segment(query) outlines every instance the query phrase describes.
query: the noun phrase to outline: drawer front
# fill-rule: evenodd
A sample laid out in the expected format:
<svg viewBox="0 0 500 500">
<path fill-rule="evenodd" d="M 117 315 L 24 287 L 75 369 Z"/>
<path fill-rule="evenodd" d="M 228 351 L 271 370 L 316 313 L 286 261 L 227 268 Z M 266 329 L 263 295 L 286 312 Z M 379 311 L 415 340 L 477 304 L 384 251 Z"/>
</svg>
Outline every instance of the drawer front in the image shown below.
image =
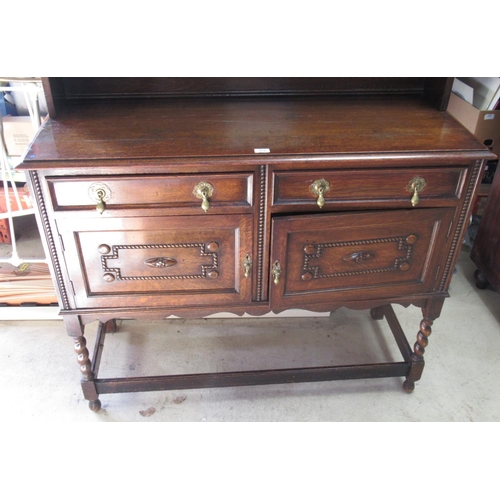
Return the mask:
<svg viewBox="0 0 500 500">
<path fill-rule="evenodd" d="M 438 209 L 385 211 L 287 217 L 277 217 L 273 222 L 273 249 L 271 263 L 272 268 L 282 272 L 276 277 L 273 273 L 271 288 L 271 301 L 273 308 L 299 307 L 333 301 L 352 301 L 368 299 L 389 298 L 398 296 L 432 292 L 436 284 L 436 271 L 439 267 L 447 241 L 447 236 L 455 210 L 451 208 Z"/>
<path fill-rule="evenodd" d="M 54 210 L 95 210 L 102 194 L 104 214 L 117 210 L 146 208 L 189 209 L 194 213 L 213 213 L 229 207 L 247 208 L 252 207 L 253 173 L 239 173 L 154 176 L 102 176 L 78 178 L 47 178 L 48 186 Z M 202 199 L 205 193 L 206 200 Z"/>
<path fill-rule="evenodd" d="M 244 261 L 247 255 L 252 256 L 252 217 L 248 215 L 191 217 L 103 219 L 96 225 L 95 219 L 79 220 L 76 225 L 68 220 L 58 220 L 58 227 L 63 242 L 68 273 L 75 292 L 76 308 L 137 306 L 150 307 L 160 306 L 173 307 L 244 303 L 251 300 L 251 276 L 245 277 Z"/>
<path fill-rule="evenodd" d="M 459 167 L 451 168 L 428 168 L 360 170 L 325 170 L 288 172 L 275 171 L 273 177 L 273 205 L 297 206 L 318 209 L 318 186 L 323 188 L 324 208 L 348 207 L 354 204 L 364 204 L 368 206 L 375 204 L 391 204 L 411 208 L 414 191 L 410 186 L 415 179 L 424 179 L 418 184 L 421 189 L 418 193 L 418 206 L 450 205 L 457 202 L 461 195 L 465 178 L 466 169 Z"/>
</svg>

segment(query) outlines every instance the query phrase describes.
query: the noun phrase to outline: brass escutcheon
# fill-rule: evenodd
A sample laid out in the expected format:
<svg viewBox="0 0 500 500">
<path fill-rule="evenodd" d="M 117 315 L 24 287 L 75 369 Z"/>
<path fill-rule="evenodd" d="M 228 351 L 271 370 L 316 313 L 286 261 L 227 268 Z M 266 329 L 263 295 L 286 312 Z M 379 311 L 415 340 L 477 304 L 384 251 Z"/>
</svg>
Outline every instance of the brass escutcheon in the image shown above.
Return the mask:
<svg viewBox="0 0 500 500">
<path fill-rule="evenodd" d="M 413 207 L 414 207 L 418 204 L 420 200 L 419 195 L 424 189 L 427 185 L 427 181 L 423 177 L 417 176 L 412 179 L 407 186 L 407 191 L 414 194 L 410 200 Z"/>
<path fill-rule="evenodd" d="M 250 271 L 252 267 L 252 262 L 251 258 L 249 254 L 247 254 L 243 262 L 244 274 L 245 278 L 249 278 L 250 276 Z"/>
<path fill-rule="evenodd" d="M 282 270 L 279 261 L 276 261 L 273 265 L 272 271 L 274 284 L 278 286 L 279 282 L 281 276 Z"/>
<path fill-rule="evenodd" d="M 328 181 L 324 179 L 319 179 L 313 182 L 310 186 L 310 191 L 313 195 L 317 197 L 317 204 L 319 208 L 323 208 L 325 201 L 324 194 L 330 190 L 330 185 Z"/>
<path fill-rule="evenodd" d="M 201 207 L 206 213 L 210 207 L 209 198 L 213 196 L 214 188 L 210 183 L 202 181 L 195 186 L 193 193 L 198 199 L 202 199 L 202 203 Z"/>
</svg>

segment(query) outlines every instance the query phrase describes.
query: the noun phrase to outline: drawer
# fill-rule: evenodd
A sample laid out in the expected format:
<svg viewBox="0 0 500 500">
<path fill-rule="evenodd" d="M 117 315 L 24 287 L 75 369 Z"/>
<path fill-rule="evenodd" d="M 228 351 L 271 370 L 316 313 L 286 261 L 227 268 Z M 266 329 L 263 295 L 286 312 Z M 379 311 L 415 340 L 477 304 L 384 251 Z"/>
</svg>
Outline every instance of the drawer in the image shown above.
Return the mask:
<svg viewBox="0 0 500 500">
<path fill-rule="evenodd" d="M 324 207 L 328 208 L 339 207 L 348 207 L 357 204 L 364 205 L 385 204 L 412 207 L 412 199 L 415 191 L 409 187 L 415 179 L 423 179 L 418 188 L 418 206 L 439 206 L 455 204 L 461 195 L 465 178 L 466 168 L 460 167 L 448 168 L 412 168 L 364 170 L 327 170 L 303 171 L 275 171 L 273 177 L 273 206 L 300 206 L 317 209 L 319 197 L 317 186 L 323 186 Z"/>
<path fill-rule="evenodd" d="M 150 208 L 190 209 L 192 213 L 211 213 L 228 207 L 247 208 L 252 206 L 253 190 L 253 173 L 210 174 L 127 176 L 107 176 L 60 178 L 48 177 L 47 182 L 54 210 L 95 210 L 102 194 L 104 214 L 116 210 Z"/>
<path fill-rule="evenodd" d="M 348 302 L 363 299 L 378 299 L 434 292 L 436 284 L 436 273 L 444 256 L 449 231 L 455 211 L 454 207 L 417 210 L 385 210 L 373 212 L 353 212 L 346 214 L 322 214 L 286 217 L 276 217 L 273 221 L 273 247 L 271 259 L 272 272 L 270 293 L 273 310 L 340 301 Z"/>
<path fill-rule="evenodd" d="M 57 223 L 64 249 L 68 275 L 75 293 L 76 308 L 101 307 L 177 307 L 219 304 L 235 304 L 244 303 L 251 300 L 252 272 L 246 272 L 245 264 L 252 259 L 252 215 L 209 216 L 200 217 L 192 216 L 180 217 L 112 218 L 102 219 L 96 224 L 95 219 L 61 219 Z"/>
</svg>

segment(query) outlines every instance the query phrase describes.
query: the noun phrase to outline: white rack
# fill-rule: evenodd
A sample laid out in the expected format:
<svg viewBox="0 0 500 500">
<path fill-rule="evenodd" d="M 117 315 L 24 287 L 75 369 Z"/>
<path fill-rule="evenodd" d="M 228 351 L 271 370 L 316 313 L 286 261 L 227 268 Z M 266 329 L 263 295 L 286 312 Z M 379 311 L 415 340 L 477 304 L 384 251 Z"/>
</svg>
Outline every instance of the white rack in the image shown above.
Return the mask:
<svg viewBox="0 0 500 500">
<path fill-rule="evenodd" d="M 0 149 L 1 183 L 5 200 L 6 212 L 0 212 L 0 220 L 7 220 L 10 237 L 10 252 L 0 254 L 0 265 L 7 264 L 17 268 L 22 268 L 32 264 L 47 263 L 46 257 L 28 256 L 21 256 L 16 238 L 16 217 L 34 214 L 34 210 L 29 203 L 22 199 L 22 195 L 16 185 L 16 181 L 25 180 L 25 178 L 20 179 L 13 171 L 17 158 L 9 157 L 4 140 L 2 119 L 0 115 Z M 26 78 L 0 77 L 0 91 L 18 92 L 23 95 L 34 132 L 37 132 L 42 122 L 39 103 L 39 94 L 42 88 L 41 79 Z M 57 308 L 52 306 L 20 307 L 0 307 L 0 320 L 25 319 L 55 319 L 57 312 Z M 13 82 L 15 80 L 16 86 L 7 86 L 5 82 Z M 18 164 L 23 160 L 19 157 Z M 11 192 L 14 199 L 11 199 Z"/>
</svg>

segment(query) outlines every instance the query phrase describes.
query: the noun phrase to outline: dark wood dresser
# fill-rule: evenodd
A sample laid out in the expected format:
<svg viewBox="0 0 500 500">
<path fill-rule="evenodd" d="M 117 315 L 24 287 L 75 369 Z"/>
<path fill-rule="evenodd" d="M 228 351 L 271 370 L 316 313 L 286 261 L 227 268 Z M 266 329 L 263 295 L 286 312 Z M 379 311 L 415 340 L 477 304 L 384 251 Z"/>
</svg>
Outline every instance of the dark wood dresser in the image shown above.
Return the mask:
<svg viewBox="0 0 500 500">
<path fill-rule="evenodd" d="M 500 292 L 500 171 L 495 174 L 484 213 L 481 219 L 475 241 L 474 242 L 471 254 L 471 258 L 478 268 L 475 274 L 476 287 L 483 289 L 490 285 L 498 292 Z"/>
<path fill-rule="evenodd" d="M 38 221 L 59 294 L 60 308 L 69 335 L 74 339 L 84 395 L 93 411 L 100 410 L 99 395 L 108 393 L 380 377 L 403 377 L 403 388 L 410 393 L 423 371 L 425 350 L 434 320 L 439 317 L 470 214 L 471 206 L 484 164 L 495 156 L 445 112 L 452 80 L 446 78 L 45 78 L 44 82 L 51 116 L 38 135 L 20 168 L 28 170 L 30 186 L 38 207 Z M 343 307 L 371 310 L 372 318 L 388 320 L 402 357 L 400 362 L 354 366 L 319 366 L 238 372 L 103 379 L 98 374 L 105 335 L 116 328 L 116 318 L 159 319 L 173 315 L 196 319 L 217 312 L 258 315 L 295 308 L 323 313 Z M 391 303 L 420 307 L 423 317 L 416 329 L 416 342 L 408 343 L 392 307 Z M 98 336 L 92 356 L 85 343 L 85 325 L 99 320 Z"/>
</svg>

